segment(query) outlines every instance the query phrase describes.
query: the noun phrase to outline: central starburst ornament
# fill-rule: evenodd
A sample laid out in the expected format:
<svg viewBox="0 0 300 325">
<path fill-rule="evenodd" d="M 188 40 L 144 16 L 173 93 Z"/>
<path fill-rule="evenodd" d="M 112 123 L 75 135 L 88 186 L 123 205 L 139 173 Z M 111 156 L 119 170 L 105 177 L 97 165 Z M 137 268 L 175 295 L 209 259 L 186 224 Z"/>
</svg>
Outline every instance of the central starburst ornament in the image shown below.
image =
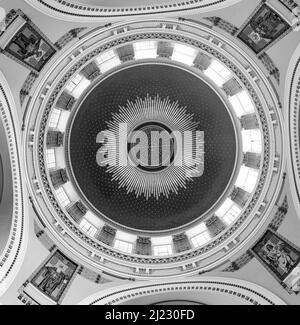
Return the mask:
<svg viewBox="0 0 300 325">
<path fill-rule="evenodd" d="M 186 108 L 179 105 L 178 101 L 172 103 L 169 98 L 161 99 L 159 95 L 153 98 L 148 95 L 143 99 L 138 97 L 135 102 L 128 101 L 126 106 L 120 106 L 118 113 L 112 114 L 112 120 L 107 123 L 108 129 L 100 133 L 97 138 L 97 143 L 103 144 L 97 153 L 97 162 L 99 166 L 107 168 L 107 172 L 112 175 L 112 180 L 119 182 L 119 188 L 126 188 L 128 193 L 134 192 L 137 197 L 143 196 L 147 200 L 152 197 L 158 199 L 162 196 L 167 197 L 172 193 L 178 194 L 179 190 L 187 188 L 187 183 L 192 181 L 196 177 L 202 176 L 204 169 L 204 132 L 197 130 L 198 123 L 194 121 L 194 116 L 188 113 Z"/>
</svg>

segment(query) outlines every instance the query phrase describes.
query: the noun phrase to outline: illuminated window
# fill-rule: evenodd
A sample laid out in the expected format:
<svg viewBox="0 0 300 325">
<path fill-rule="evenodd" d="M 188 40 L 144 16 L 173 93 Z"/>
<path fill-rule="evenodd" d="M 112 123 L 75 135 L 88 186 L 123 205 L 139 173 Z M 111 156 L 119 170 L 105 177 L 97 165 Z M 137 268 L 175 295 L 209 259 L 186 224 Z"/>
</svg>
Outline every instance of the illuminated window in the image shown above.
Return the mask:
<svg viewBox="0 0 300 325">
<path fill-rule="evenodd" d="M 229 210 L 223 218 L 223 219 L 227 225 L 230 225 L 237 219 L 241 212 L 241 209 L 237 206 L 235 205 Z"/>
<path fill-rule="evenodd" d="M 113 60 L 116 56 L 115 52 L 113 50 L 109 50 L 109 51 L 103 53 L 99 55 L 96 59 L 96 61 L 100 64 L 104 63 L 111 60 L 112 58 Z"/>
<path fill-rule="evenodd" d="M 194 247 L 197 248 L 205 244 L 210 241 L 211 238 L 208 232 L 206 231 L 203 232 L 191 238 L 191 241 Z"/>
<path fill-rule="evenodd" d="M 186 45 L 180 44 L 175 44 L 174 47 L 173 55 L 172 56 L 172 60 L 178 61 L 185 64 L 192 66 L 197 55 L 197 50 L 194 48 Z"/>
<path fill-rule="evenodd" d="M 66 88 L 71 94 L 76 87 L 82 80 L 84 77 L 82 75 L 78 74 L 67 84 Z"/>
<path fill-rule="evenodd" d="M 251 193 L 254 189 L 256 185 L 259 176 L 259 172 L 256 170 L 245 166 L 241 166 L 241 169 L 239 173 L 238 178 L 235 185 L 240 188 L 243 189 L 249 193 Z"/>
<path fill-rule="evenodd" d="M 132 243 L 136 242 L 137 238 L 137 236 L 130 233 L 125 232 L 118 230 L 116 234 L 116 239 L 121 240 L 119 241 L 130 242 Z"/>
<path fill-rule="evenodd" d="M 219 76 L 220 76 L 225 80 L 229 80 L 231 78 L 232 74 L 230 70 L 228 69 L 226 65 L 216 60 L 213 60 L 211 63 L 210 68 L 216 72 L 217 72 Z"/>
<path fill-rule="evenodd" d="M 114 247 L 119 250 L 126 253 L 132 253 L 133 249 L 133 244 L 128 242 L 122 241 L 117 239 L 115 242 Z"/>
<path fill-rule="evenodd" d="M 59 119 L 61 114 L 61 110 L 58 109 L 54 109 L 51 114 L 49 122 L 49 127 L 52 128 L 56 128 L 58 124 Z"/>
<path fill-rule="evenodd" d="M 254 130 L 242 130 L 243 150 L 243 152 L 247 152 L 260 153 L 262 152 L 262 139 L 260 130 L 256 129 Z"/>
<path fill-rule="evenodd" d="M 62 110 L 60 116 L 59 121 L 56 127 L 59 131 L 64 132 L 65 132 L 66 128 L 70 115 L 70 111 L 64 110 Z"/>
<path fill-rule="evenodd" d="M 172 246 L 170 245 L 158 245 L 160 246 L 155 246 L 153 247 L 154 255 L 155 256 L 167 256 L 172 254 Z"/>
<path fill-rule="evenodd" d="M 223 64 L 216 60 L 213 60 L 210 66 L 204 72 L 205 75 L 210 79 L 218 86 L 220 87 L 227 81 L 232 77 L 232 74 L 228 68 Z"/>
<path fill-rule="evenodd" d="M 96 234 L 97 230 L 97 228 L 96 228 L 85 219 L 82 219 L 82 220 L 79 226 L 83 229 L 82 230 L 92 237 Z"/>
<path fill-rule="evenodd" d="M 56 192 L 57 198 L 59 202 L 60 202 L 62 206 L 66 207 L 67 206 L 71 203 L 68 196 L 67 195 L 64 190 L 62 186 L 61 188 L 59 188 Z"/>
<path fill-rule="evenodd" d="M 46 157 L 47 165 L 48 169 L 51 169 L 56 167 L 56 165 L 55 150 L 53 149 L 50 149 L 46 150 Z"/>
<path fill-rule="evenodd" d="M 135 57 L 136 60 L 141 59 L 152 58 L 156 58 L 157 56 L 157 42 L 155 41 L 147 40 L 149 41 L 145 41 L 134 43 L 134 47 Z"/>
<path fill-rule="evenodd" d="M 73 91 L 72 93 L 75 98 L 78 99 L 80 97 L 90 84 L 91 83 L 88 79 L 84 78 L 82 80 Z"/>
<path fill-rule="evenodd" d="M 100 55 L 96 58 L 96 61 L 98 64 L 101 72 L 104 73 L 117 66 L 121 64 L 121 62 L 119 58 L 112 49 Z"/>
<path fill-rule="evenodd" d="M 95 228 L 100 229 L 104 226 L 104 221 L 102 220 L 93 213 L 92 212 L 88 210 L 84 217 L 85 221 L 86 220 L 95 227 Z"/>
<path fill-rule="evenodd" d="M 204 222 L 202 222 L 202 223 L 192 228 L 187 230 L 186 233 L 187 236 L 190 237 L 190 238 L 195 236 L 203 232 L 207 231 L 207 228 Z"/>
<path fill-rule="evenodd" d="M 66 88 L 74 97 L 74 98 L 78 99 L 90 84 L 91 83 L 88 79 L 83 76 L 79 74 L 77 74 L 68 84 L 66 87 Z"/>
<path fill-rule="evenodd" d="M 244 115 L 245 115 L 256 112 L 255 111 L 255 107 L 250 97 L 246 91 L 241 91 L 241 92 L 229 98 L 229 100 L 237 116 L 240 117 Z"/>
<path fill-rule="evenodd" d="M 240 207 L 239 207 L 230 199 L 226 199 L 226 200 L 220 208 L 216 211 L 216 215 L 221 219 L 228 225 L 230 225 L 237 219 L 241 212 L 242 211 Z"/>
</svg>

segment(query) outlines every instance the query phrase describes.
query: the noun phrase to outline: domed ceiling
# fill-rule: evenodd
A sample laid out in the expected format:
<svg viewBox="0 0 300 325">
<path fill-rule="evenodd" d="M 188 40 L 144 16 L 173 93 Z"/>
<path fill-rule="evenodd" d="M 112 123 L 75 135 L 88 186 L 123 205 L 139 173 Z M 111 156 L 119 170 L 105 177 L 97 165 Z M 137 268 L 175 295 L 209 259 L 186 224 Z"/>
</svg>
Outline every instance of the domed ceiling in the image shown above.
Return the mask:
<svg viewBox="0 0 300 325">
<path fill-rule="evenodd" d="M 162 305 L 253 304 L 299 304 L 300 283 L 299 198 L 300 180 L 299 167 L 300 81 L 299 46 L 300 12 L 297 1 L 285 0 L 197 0 L 193 1 L 159 0 L 100 1 L 92 0 L 3 0 L 0 11 L 0 304 L 52 305 L 69 304 L 147 304 Z"/>
<path fill-rule="evenodd" d="M 123 70 L 108 77 L 100 83 L 78 104 L 78 108 L 74 110 L 74 117 L 69 134 L 69 155 L 72 172 L 83 196 L 98 212 L 124 226 L 145 231 L 166 230 L 179 227 L 192 222 L 214 206 L 226 190 L 231 180 L 235 166 L 238 148 L 234 123 L 222 99 L 208 84 L 196 76 L 181 69 L 165 65 L 153 65 L 147 64 Z M 96 158 L 99 145 L 96 140 L 99 133 L 115 126 L 117 138 L 121 123 L 128 127 L 128 146 L 132 132 L 139 130 L 149 131 L 147 140 L 149 154 L 144 154 L 142 147 L 134 154 L 139 161 L 133 166 L 119 166 L 119 162 L 114 166 L 102 167 L 98 165 Z M 167 130 L 170 134 L 176 131 L 184 133 L 200 131 L 205 134 L 198 150 L 203 159 L 199 162 L 202 173 L 190 177 L 189 173 L 194 166 L 185 164 L 175 165 L 174 156 L 179 155 L 179 143 L 174 138 L 173 148 L 167 148 L 169 141 L 158 141 L 155 146 L 153 137 L 160 136 Z M 143 154 L 149 156 L 143 162 Z M 195 169 L 197 166 L 196 157 L 190 157 L 195 159 Z M 156 148 L 160 157 L 156 158 Z"/>
<path fill-rule="evenodd" d="M 116 268 L 115 263 L 130 271 L 134 263 L 154 265 L 155 272 L 141 276 L 153 276 L 162 261 L 169 264 L 174 276 L 180 271 L 171 264 L 175 262 L 183 264 L 192 257 L 196 271 L 203 256 L 207 263 L 219 263 L 227 255 L 223 248 L 224 242 L 230 241 L 239 234 L 240 240 L 236 245 L 251 239 L 260 227 L 254 211 L 262 210 L 262 219 L 267 218 L 274 199 L 274 191 L 279 191 L 283 162 L 279 158 L 278 173 L 271 177 L 270 159 L 276 154 L 281 158 L 282 124 L 277 105 L 272 94 L 265 96 L 269 91 L 264 81 L 259 87 L 244 68 L 232 63 L 230 50 L 225 56 L 218 45 L 194 35 L 194 28 L 200 33 L 212 33 L 207 27 L 182 24 L 180 30 L 166 29 L 162 22 L 153 21 L 151 31 L 134 21 L 125 33 L 115 34 L 113 42 L 105 34 L 96 32 L 91 46 L 87 37 L 85 51 L 65 68 L 56 66 L 51 77 L 52 88 L 41 104 L 35 98 L 28 108 L 28 130 L 40 130 L 32 143 L 33 155 L 26 150 L 26 164 L 29 180 L 34 174 L 39 183 L 40 195 L 32 192 L 32 198 L 43 219 L 61 240 L 65 241 L 52 222 L 53 214 L 61 228 L 78 238 L 78 242 L 92 250 L 95 255 L 105 253 L 105 267 L 121 275 L 123 270 Z M 268 115 L 266 101 L 276 109 L 274 125 Z M 240 64 L 248 64 L 248 59 L 242 58 Z M 30 131 L 27 135 L 28 142 L 32 137 Z M 76 249 L 79 256 L 86 253 Z M 31 190 L 36 190 L 33 182 Z"/>
</svg>

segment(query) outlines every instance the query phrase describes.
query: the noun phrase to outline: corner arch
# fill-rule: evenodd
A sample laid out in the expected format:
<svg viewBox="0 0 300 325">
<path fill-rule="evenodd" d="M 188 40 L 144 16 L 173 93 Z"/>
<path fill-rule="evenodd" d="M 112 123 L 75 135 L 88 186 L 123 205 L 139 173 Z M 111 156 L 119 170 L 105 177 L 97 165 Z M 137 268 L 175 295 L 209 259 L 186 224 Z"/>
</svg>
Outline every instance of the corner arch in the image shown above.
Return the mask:
<svg viewBox="0 0 300 325">
<path fill-rule="evenodd" d="M 3 295 L 12 283 L 19 271 L 25 255 L 28 237 L 28 214 L 26 214 L 26 210 L 24 202 L 24 188 L 22 164 L 20 158 L 20 129 L 18 126 L 18 118 L 15 104 L 11 90 L 3 74 L 0 71 L 0 118 L 3 124 L 4 129 L 7 141 L 10 165 L 12 173 L 13 198 L 12 219 L 12 224 L 6 245 L 0 257 L 0 296 Z"/>
<path fill-rule="evenodd" d="M 82 305 L 143 305 L 160 304 L 167 301 L 193 301 L 194 303 L 206 305 L 285 305 L 285 302 L 269 291 L 253 283 L 241 280 L 216 277 L 200 277 L 196 278 L 187 278 L 174 281 L 158 282 L 151 281 L 146 283 L 140 282 L 123 285 L 105 290 L 85 299 L 78 304 Z"/>
</svg>

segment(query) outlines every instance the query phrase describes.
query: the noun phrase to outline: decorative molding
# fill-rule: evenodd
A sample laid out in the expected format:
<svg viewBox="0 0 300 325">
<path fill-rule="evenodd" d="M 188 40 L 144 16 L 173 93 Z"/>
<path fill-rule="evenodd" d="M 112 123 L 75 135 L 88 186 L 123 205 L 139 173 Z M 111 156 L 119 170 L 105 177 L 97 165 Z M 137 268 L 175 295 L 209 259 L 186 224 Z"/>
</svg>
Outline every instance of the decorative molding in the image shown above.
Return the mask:
<svg viewBox="0 0 300 325">
<path fill-rule="evenodd" d="M 293 200 L 296 207 L 296 211 L 299 211 L 300 207 L 300 112 L 299 108 L 300 104 L 300 61 L 299 57 L 300 49 L 299 45 L 293 54 L 287 73 L 285 93 L 288 94 L 285 98 L 285 106 L 288 110 L 288 117 L 286 120 L 286 125 L 288 132 L 288 141 L 287 145 L 289 153 L 288 168 L 288 173 L 291 185 L 292 195 Z M 297 216 L 300 218 L 300 215 Z"/>
<path fill-rule="evenodd" d="M 219 17 L 215 16 L 211 17 L 204 18 L 207 20 L 211 22 L 215 26 L 221 29 L 227 33 L 233 36 L 238 32 L 239 28 L 237 27 L 231 23 Z"/>
<path fill-rule="evenodd" d="M 153 33 L 149 34 L 139 34 L 120 38 L 114 41 L 108 43 L 104 46 L 99 48 L 86 56 L 73 66 L 71 70 L 64 76 L 52 93 L 45 109 L 42 120 L 39 126 L 39 135 L 38 139 L 39 143 L 38 147 L 39 165 L 43 185 L 51 203 L 59 216 L 69 228 L 73 232 L 87 243 L 91 244 L 100 251 L 108 255 L 120 258 L 124 260 L 142 263 L 156 263 L 176 262 L 188 259 L 205 253 L 224 242 L 230 236 L 241 226 L 251 212 L 259 197 L 269 170 L 270 158 L 269 131 L 263 107 L 254 90 L 242 72 L 232 62 L 212 48 L 200 42 L 182 36 L 165 33 Z M 132 257 L 115 251 L 105 247 L 90 238 L 77 228 L 68 218 L 57 202 L 48 179 L 45 165 L 44 150 L 45 133 L 50 113 L 59 93 L 62 91 L 63 86 L 67 83 L 71 76 L 90 60 L 98 54 L 114 46 L 141 39 L 163 39 L 183 42 L 197 47 L 213 55 L 227 65 L 239 78 L 248 90 L 253 99 L 256 104 L 257 109 L 259 113 L 264 135 L 264 157 L 261 177 L 255 193 L 252 200 L 244 214 L 240 218 L 228 231 L 216 240 L 206 246 L 194 251 L 175 257 L 165 258 L 143 257 Z"/>
<path fill-rule="evenodd" d="M 284 220 L 287 214 L 289 207 L 288 201 L 288 197 L 286 195 L 284 199 L 284 200 L 280 206 L 278 208 L 272 221 L 269 226 L 271 228 L 276 232 Z"/>
<path fill-rule="evenodd" d="M 232 262 L 230 266 L 223 270 L 223 272 L 234 272 L 239 270 L 249 263 L 253 258 L 253 254 L 249 251 L 248 251 L 241 256 Z"/>
<path fill-rule="evenodd" d="M 182 297 L 183 292 L 196 293 L 203 304 L 207 303 L 205 295 L 215 296 L 214 302 L 218 296 L 222 294 L 222 304 L 236 304 L 238 300 L 242 306 L 243 304 L 260 305 L 286 305 L 283 301 L 272 293 L 265 289 L 255 284 L 235 279 L 218 278 L 208 277 L 203 277 L 195 279 L 183 279 L 179 281 L 170 281 L 162 283 L 152 282 L 143 285 L 139 283 L 137 284 L 125 285 L 109 289 L 85 299 L 78 304 L 83 305 L 111 305 L 130 304 L 131 301 L 135 301 L 141 298 L 155 296 L 155 301 L 151 301 L 150 304 L 157 303 L 161 298 L 158 296 L 163 294 L 164 300 L 169 293 L 173 300 L 176 295 Z"/>
<path fill-rule="evenodd" d="M 278 85 L 280 84 L 280 71 L 276 66 L 274 62 L 270 57 L 269 55 L 264 52 L 263 53 L 259 55 L 259 58 L 262 62 L 271 76 L 274 78 Z"/>
<path fill-rule="evenodd" d="M 31 71 L 25 81 L 23 85 L 21 90 L 20 91 L 20 101 L 21 107 L 24 103 L 25 99 L 29 94 L 34 84 L 38 77 L 38 74 L 35 72 Z"/>
<path fill-rule="evenodd" d="M 77 274 L 91 282 L 101 285 L 99 284 L 104 284 L 110 282 L 112 282 L 111 281 L 105 278 L 104 278 L 102 273 L 98 273 L 89 269 L 84 266 L 80 266 L 78 269 Z"/>
<path fill-rule="evenodd" d="M 3 74 L 0 71 L 0 118 L 3 124 L 7 138 L 8 147 L 10 158 L 12 174 L 13 190 L 13 209 L 12 226 L 7 244 L 0 258 L 0 295 L 6 291 L 14 279 L 20 268 L 25 254 L 25 250 L 27 245 L 28 229 L 27 219 L 25 214 L 24 197 L 24 191 L 22 177 L 22 166 L 20 159 L 19 147 L 20 145 L 19 132 L 17 126 L 18 117 L 11 92 Z"/>
<path fill-rule="evenodd" d="M 56 47 L 60 50 L 64 48 L 65 46 L 76 38 L 77 38 L 80 33 L 87 29 L 86 27 L 81 27 L 83 28 L 76 28 L 71 30 L 61 37 L 55 44 Z"/>
<path fill-rule="evenodd" d="M 181 1 L 175 0 L 173 1 L 167 0 L 159 4 L 154 4 L 148 3 L 144 5 L 134 6 L 129 7 L 125 6 L 119 7 L 99 6 L 83 4 L 77 4 L 68 0 L 25 0 L 31 5 L 49 15 L 63 19 L 82 20 L 88 21 L 98 19 L 119 19 L 123 17 L 129 17 L 151 15 L 173 14 L 176 15 L 179 13 L 194 11 L 202 11 L 215 10 L 229 6 L 230 6 L 240 1 L 241 0 L 195 0 L 191 1 L 187 0 Z"/>
</svg>

